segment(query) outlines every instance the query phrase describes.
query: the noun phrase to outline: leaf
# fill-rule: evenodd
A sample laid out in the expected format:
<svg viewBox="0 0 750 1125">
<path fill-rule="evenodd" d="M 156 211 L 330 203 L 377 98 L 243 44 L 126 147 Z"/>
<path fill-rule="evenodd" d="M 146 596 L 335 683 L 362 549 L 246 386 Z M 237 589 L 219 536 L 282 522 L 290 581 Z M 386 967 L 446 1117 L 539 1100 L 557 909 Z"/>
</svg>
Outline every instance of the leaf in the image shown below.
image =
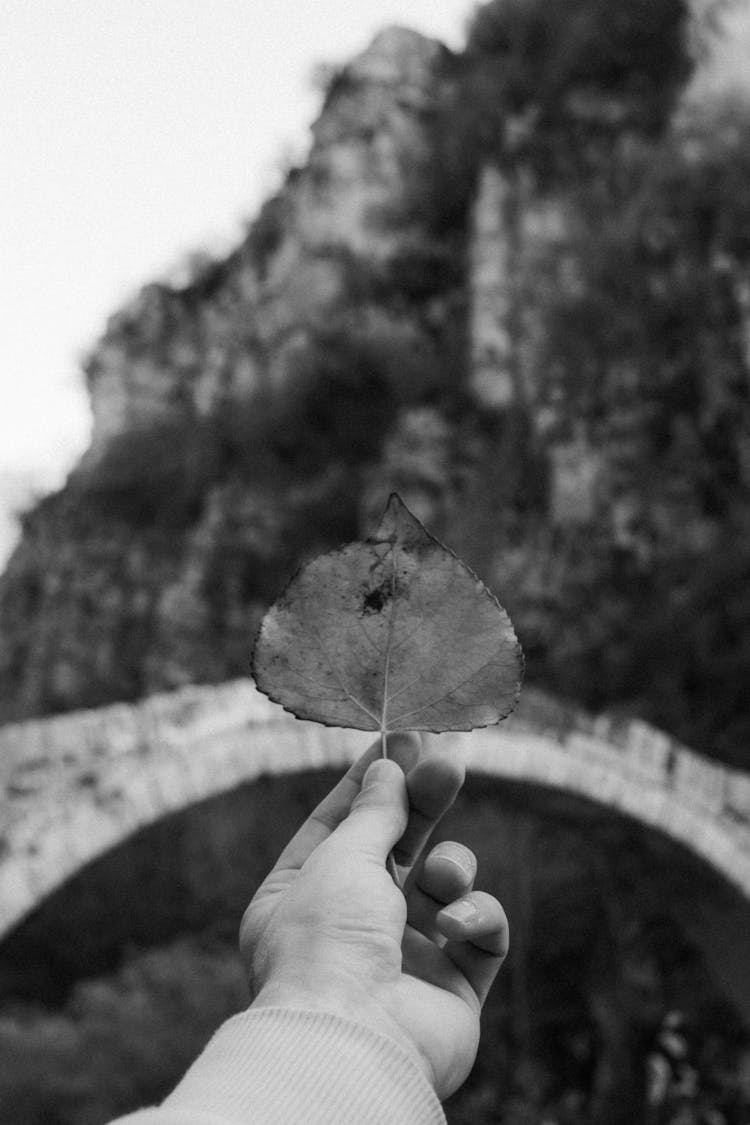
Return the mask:
<svg viewBox="0 0 750 1125">
<path fill-rule="evenodd" d="M 260 690 L 296 716 L 329 725 L 384 732 L 468 730 L 498 722 L 513 710 L 519 696 L 523 665 L 521 649 L 507 613 L 480 580 L 448 549 L 431 536 L 394 492 L 374 536 L 313 559 L 296 574 L 263 619 L 253 653 L 252 673 Z"/>
</svg>

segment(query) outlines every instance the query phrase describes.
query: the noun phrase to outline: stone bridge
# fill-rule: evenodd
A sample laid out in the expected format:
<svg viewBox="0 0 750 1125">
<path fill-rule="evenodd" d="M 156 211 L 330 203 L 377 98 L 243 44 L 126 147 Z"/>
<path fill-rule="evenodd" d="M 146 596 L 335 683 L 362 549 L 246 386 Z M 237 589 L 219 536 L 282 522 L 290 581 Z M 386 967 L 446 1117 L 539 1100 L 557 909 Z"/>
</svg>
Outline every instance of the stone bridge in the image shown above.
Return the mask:
<svg viewBox="0 0 750 1125">
<path fill-rule="evenodd" d="M 135 705 L 120 704 L 0 727 L 0 936 L 6 933 L 66 879 L 141 828 L 161 817 L 263 775 L 324 768 L 343 769 L 370 742 L 371 733 L 333 730 L 293 719 L 261 695 L 247 679 L 217 686 L 191 687 L 151 697 Z M 667 735 L 639 721 L 619 722 L 608 716 L 592 717 L 526 686 L 515 716 L 495 728 L 438 736 L 453 743 L 475 773 L 568 790 L 642 822 L 692 850 L 750 899 L 750 775 L 726 768 L 679 745 Z"/>
</svg>

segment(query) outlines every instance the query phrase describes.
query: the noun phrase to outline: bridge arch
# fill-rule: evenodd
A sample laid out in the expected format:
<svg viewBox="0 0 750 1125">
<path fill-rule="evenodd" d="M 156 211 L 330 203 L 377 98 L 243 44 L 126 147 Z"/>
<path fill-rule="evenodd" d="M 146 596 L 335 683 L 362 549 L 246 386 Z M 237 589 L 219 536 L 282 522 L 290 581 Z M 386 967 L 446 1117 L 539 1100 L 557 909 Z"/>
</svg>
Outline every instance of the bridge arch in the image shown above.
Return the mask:
<svg viewBox="0 0 750 1125">
<path fill-rule="evenodd" d="M 152 697 L 136 705 L 117 705 L 0 728 L 0 780 L 3 830 L 0 836 L 0 937 L 9 931 L 69 877 L 143 827 L 167 815 L 259 777 L 315 769 L 344 769 L 372 739 L 367 732 L 332 730 L 293 719 L 258 693 L 250 681 L 241 680 L 218 686 L 192 687 Z M 565 790 L 638 820 L 692 850 L 750 900 L 750 776 L 699 756 L 656 729 L 638 721 L 619 723 L 607 715 L 594 718 L 527 687 L 516 715 L 498 726 L 465 734 L 443 734 L 439 740 L 453 744 L 473 773 Z"/>
</svg>

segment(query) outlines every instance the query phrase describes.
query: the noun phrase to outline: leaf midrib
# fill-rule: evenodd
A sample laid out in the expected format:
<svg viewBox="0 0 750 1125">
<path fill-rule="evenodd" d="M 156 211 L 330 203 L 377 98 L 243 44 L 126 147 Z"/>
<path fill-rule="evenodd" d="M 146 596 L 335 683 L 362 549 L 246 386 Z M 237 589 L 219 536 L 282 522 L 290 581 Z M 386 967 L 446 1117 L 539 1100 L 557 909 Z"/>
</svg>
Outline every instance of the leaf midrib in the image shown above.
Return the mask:
<svg viewBox="0 0 750 1125">
<path fill-rule="evenodd" d="M 380 734 L 384 737 L 387 731 L 388 688 L 391 656 L 393 648 L 394 627 L 397 610 L 396 597 L 396 563 L 395 559 L 396 545 L 394 542 L 390 547 L 391 569 L 391 593 L 387 632 L 386 648 L 384 657 L 382 702 L 380 726 Z"/>
</svg>

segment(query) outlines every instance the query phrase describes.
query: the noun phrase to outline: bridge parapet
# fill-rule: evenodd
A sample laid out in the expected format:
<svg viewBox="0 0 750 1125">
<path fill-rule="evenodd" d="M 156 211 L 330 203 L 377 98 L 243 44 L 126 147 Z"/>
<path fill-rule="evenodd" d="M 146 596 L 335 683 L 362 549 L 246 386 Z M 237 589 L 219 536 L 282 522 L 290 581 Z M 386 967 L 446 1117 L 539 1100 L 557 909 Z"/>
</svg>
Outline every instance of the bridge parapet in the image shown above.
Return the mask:
<svg viewBox="0 0 750 1125">
<path fill-rule="evenodd" d="M 189 686 L 172 692 L 156 694 L 136 704 L 118 704 L 2 726 L 0 730 L 0 792 L 4 810 L 13 820 L 13 807 L 54 787 L 78 784 L 83 777 L 124 756 L 147 759 L 155 750 L 197 741 L 244 725 L 271 721 L 281 712 L 247 680 L 236 680 L 221 685 Z"/>
<path fill-rule="evenodd" d="M 146 824 L 258 776 L 310 769 L 346 767 L 373 737 L 366 732 L 333 730 L 294 720 L 257 691 L 249 679 L 212 686 L 193 686 L 151 697 L 134 705 L 119 704 L 0 728 L 0 935 L 75 871 Z M 467 735 L 446 735 L 476 772 L 570 790 L 635 817 L 694 849 L 750 897 L 750 776 L 702 757 L 642 721 L 591 715 L 527 686 L 517 712 L 503 724 Z"/>
<path fill-rule="evenodd" d="M 620 768 L 672 790 L 687 801 L 719 816 L 725 815 L 736 821 L 750 825 L 750 773 L 733 769 L 693 751 L 666 733 L 638 719 L 624 719 L 606 714 L 593 716 L 578 708 L 534 689 L 525 688 L 518 710 L 508 721 L 508 726 L 525 729 L 552 738 L 579 756 L 596 761 L 616 750 Z"/>
</svg>

